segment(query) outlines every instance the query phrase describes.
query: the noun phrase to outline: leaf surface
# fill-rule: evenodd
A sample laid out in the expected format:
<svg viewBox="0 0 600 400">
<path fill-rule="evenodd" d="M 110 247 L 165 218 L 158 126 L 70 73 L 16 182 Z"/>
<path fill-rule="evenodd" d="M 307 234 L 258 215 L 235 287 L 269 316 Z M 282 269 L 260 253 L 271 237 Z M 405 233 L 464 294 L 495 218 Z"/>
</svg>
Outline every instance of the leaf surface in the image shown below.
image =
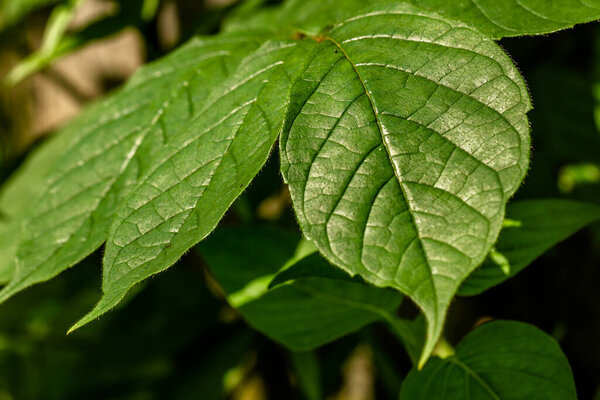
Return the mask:
<svg viewBox="0 0 600 400">
<path fill-rule="evenodd" d="M 464 281 L 459 291 L 460 295 L 476 295 L 514 276 L 546 251 L 590 223 L 600 220 L 600 207 L 596 205 L 566 200 L 553 199 L 519 201 L 508 205 L 507 210 L 507 218 L 512 219 L 511 226 L 504 227 L 495 246 L 496 251 L 505 258 L 506 264 L 502 265 L 490 257 Z"/>
<path fill-rule="evenodd" d="M 556 400 L 573 400 L 577 398 L 572 374 L 567 360 L 555 340 L 538 329 L 525 323 L 510 321 L 494 321 L 482 325 L 466 336 L 457 347 L 454 355 L 444 359 L 432 358 L 422 371 L 412 370 L 403 383 L 400 399 L 405 400 L 421 399 L 436 400 L 459 399 L 496 400 L 519 400 L 523 399 Z"/>
<path fill-rule="evenodd" d="M 293 71 L 295 43 L 287 41 L 268 42 L 245 60 L 239 68 L 211 93 L 203 108 L 194 119 L 152 158 L 153 166 L 137 187 L 125 198 L 109 234 L 103 264 L 103 297 L 94 310 L 75 326 L 81 326 L 112 308 L 122 299 L 132 285 L 171 266 L 190 248 L 201 240 L 213 230 L 231 204 L 247 186 L 261 168 L 282 128 L 286 110 L 290 73 L 283 65 L 285 59 Z"/>
<path fill-rule="evenodd" d="M 221 82 L 247 51 L 258 45 L 259 38 L 249 39 L 246 34 L 212 39 L 196 39 L 166 58 L 143 69 L 131 79 L 122 91 L 88 110 L 74 123 L 69 125 L 64 135 L 71 138 L 43 185 L 44 189 L 26 217 L 23 226 L 23 235 L 18 246 L 15 274 L 10 282 L 0 293 L 0 303 L 30 285 L 49 279 L 78 262 L 95 250 L 106 240 L 109 226 L 117 208 L 124 197 L 150 167 L 155 149 L 166 144 L 198 111 L 198 104 L 202 104 L 210 89 L 209 83 Z"/>
<path fill-rule="evenodd" d="M 23 199 L 36 199 L 44 189 L 44 180 L 56 161 L 62 154 L 65 146 L 71 139 L 73 132 L 66 131 L 62 134 L 54 136 L 47 140 L 32 152 L 13 175 L 3 185 L 0 191 L 0 284 L 8 282 L 13 275 L 15 259 L 18 245 L 21 235 L 21 224 L 24 217 L 29 211 L 33 205 L 31 201 L 23 201 Z"/>
<path fill-rule="evenodd" d="M 407 0 L 416 5 L 461 20 L 497 40 L 503 37 L 544 34 L 572 27 L 576 24 L 594 21 L 600 19 L 600 0 L 560 0 L 556 1 L 540 0 L 505 0 L 501 1 L 493 0 Z"/>
<path fill-rule="evenodd" d="M 496 40 L 506 37 L 544 34 L 570 28 L 575 25 L 600 19 L 600 0 L 561 0 L 557 1 L 541 0 L 360 0 L 288 0 L 280 6 L 259 10 L 251 15 L 245 15 L 230 19 L 224 27 L 228 30 L 240 30 L 268 26 L 273 30 L 286 32 L 296 30 L 316 34 L 328 25 L 353 16 L 372 5 L 379 5 L 407 3 L 450 18 L 460 20 Z"/>
<path fill-rule="evenodd" d="M 292 256 L 298 240 L 297 234 L 278 230 L 260 229 L 220 229 L 198 246 L 206 259 L 211 271 L 226 293 L 229 301 L 255 329 L 297 351 L 309 350 L 334 340 L 378 320 L 393 320 L 395 311 L 402 301 L 402 296 L 396 291 L 374 287 L 358 281 L 317 277 L 303 277 L 269 289 L 269 283 Z M 318 264 L 323 269 L 336 270 L 322 258 L 315 254 L 303 258 L 299 263 Z"/>
<path fill-rule="evenodd" d="M 448 305 L 460 283 L 485 257 L 499 233 L 506 200 L 518 187 L 527 169 L 529 148 L 527 113 L 531 106 L 525 85 L 511 61 L 496 44 L 473 29 L 407 5 L 399 4 L 374 9 L 341 23 L 316 40 L 321 42 L 307 54 L 309 60 L 301 78 L 294 86 L 290 132 L 280 140 L 282 172 L 289 185 L 295 210 L 304 233 L 332 263 L 379 286 L 394 287 L 411 297 L 425 313 L 429 327 L 421 364 L 427 359 L 440 333 Z"/>
</svg>

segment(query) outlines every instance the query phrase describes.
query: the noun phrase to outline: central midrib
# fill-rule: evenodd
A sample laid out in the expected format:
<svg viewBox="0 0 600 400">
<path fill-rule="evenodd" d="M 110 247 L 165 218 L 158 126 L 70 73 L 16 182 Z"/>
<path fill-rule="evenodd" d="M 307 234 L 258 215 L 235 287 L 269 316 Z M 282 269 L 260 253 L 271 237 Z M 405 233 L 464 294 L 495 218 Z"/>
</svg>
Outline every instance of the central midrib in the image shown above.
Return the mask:
<svg viewBox="0 0 600 400">
<path fill-rule="evenodd" d="M 341 52 L 351 65 L 364 90 L 376 120 L 379 132 L 380 132 L 382 143 L 386 151 L 390 164 L 392 159 L 390 151 L 384 139 L 383 134 L 384 130 L 382 125 L 374 102 L 365 82 L 354 63 L 342 45 L 333 38 L 329 36 L 325 36 L 318 39 L 314 38 L 315 41 L 328 41 L 334 44 Z M 425 248 L 422 241 L 420 232 L 414 216 L 404 184 L 396 169 L 392 165 L 392 170 L 393 170 L 406 203 L 413 225 L 415 229 L 419 245 L 427 262 L 428 260 Z M 434 299 L 433 304 L 435 316 L 435 321 L 433 322 L 437 327 L 438 323 L 437 319 L 439 318 L 438 308 L 438 300 L 436 288 L 434 282 L 434 277 L 428 262 L 427 263 L 428 267 L 426 270 L 430 277 L 432 291 L 432 295 Z"/>
</svg>

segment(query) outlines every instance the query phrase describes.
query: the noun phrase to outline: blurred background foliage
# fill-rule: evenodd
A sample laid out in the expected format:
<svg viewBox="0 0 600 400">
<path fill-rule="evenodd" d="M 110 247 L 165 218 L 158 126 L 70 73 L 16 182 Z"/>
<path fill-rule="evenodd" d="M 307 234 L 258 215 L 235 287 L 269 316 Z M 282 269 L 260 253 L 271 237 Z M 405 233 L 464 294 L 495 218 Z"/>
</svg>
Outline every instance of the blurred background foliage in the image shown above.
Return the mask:
<svg viewBox="0 0 600 400">
<path fill-rule="evenodd" d="M 167 272 L 139 287 L 119 309 L 72 335 L 64 335 L 71 324 L 92 307 L 100 292 L 100 252 L 92 255 L 79 266 L 42 285 L 30 289 L 0 307 L 0 400 L 25 399 L 309 399 L 355 400 L 396 399 L 400 383 L 411 366 L 408 355 L 387 327 L 378 322 L 312 352 L 293 352 L 253 330 L 243 318 L 251 318 L 251 310 L 243 316 L 227 304 L 225 292 L 209 270 L 203 253 L 211 250 L 198 247 Z M 236 1 L 136 0 L 0 0 L 0 79 L 14 84 L 0 86 L 0 182 L 6 179 L 28 153 L 87 105 L 123 83 L 138 67 L 170 51 L 193 35 L 214 33 L 230 14 L 247 15 L 260 6 L 278 2 L 263 0 Z M 548 36 L 505 39 L 500 43 L 512 56 L 528 82 L 535 108 L 531 113 L 533 151 L 531 171 L 516 198 L 558 197 L 600 202 L 600 25 L 589 24 Z M 551 333 L 559 341 L 572 365 L 580 399 L 600 399 L 600 226 L 592 226 L 555 247 L 517 277 L 475 298 L 459 298 L 452 304 L 445 336 L 453 344 L 480 322 L 493 317 L 528 321 Z M 222 226 L 289 230 L 280 248 L 289 248 L 289 236 L 298 232 L 287 190 L 281 184 L 276 153 L 224 220 Z M 416 311 L 406 300 L 400 313 L 413 317 Z M 273 263 L 272 252 L 262 251 L 265 266 Z"/>
</svg>

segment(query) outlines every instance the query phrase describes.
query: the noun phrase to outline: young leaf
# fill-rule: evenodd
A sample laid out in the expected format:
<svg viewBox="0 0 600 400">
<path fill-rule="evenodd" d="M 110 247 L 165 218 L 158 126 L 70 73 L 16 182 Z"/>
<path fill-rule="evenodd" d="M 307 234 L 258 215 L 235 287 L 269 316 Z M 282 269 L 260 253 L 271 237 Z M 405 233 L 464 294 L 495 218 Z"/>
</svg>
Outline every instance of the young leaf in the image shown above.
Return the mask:
<svg viewBox="0 0 600 400">
<path fill-rule="evenodd" d="M 205 99 L 212 83 L 221 81 L 244 54 L 258 44 L 259 38 L 249 39 L 247 35 L 231 35 L 212 39 L 195 39 L 178 51 L 151 66 L 143 68 L 121 91 L 104 102 L 93 107 L 68 128 L 64 135 L 72 137 L 61 157 L 50 172 L 43 191 L 26 216 L 17 255 L 16 270 L 12 280 L 0 293 L 0 303 L 28 286 L 51 278 L 76 263 L 95 250 L 105 241 L 112 217 L 125 195 L 150 166 L 152 154 L 157 146 L 162 146 L 198 111 L 198 107 Z"/>
<path fill-rule="evenodd" d="M 489 257 L 463 283 L 459 291 L 460 295 L 476 295 L 514 276 L 550 248 L 590 223 L 600 220 L 600 206 L 567 200 L 551 199 L 521 201 L 509 204 L 507 208 L 507 217 L 516 222 L 502 230 L 495 248 L 508 262 L 508 271 L 504 271 L 500 265 Z"/>
<path fill-rule="evenodd" d="M 123 298 L 131 286 L 150 276 L 166 269 L 179 259 L 185 252 L 211 232 L 229 207 L 255 176 L 263 165 L 283 125 L 291 77 L 295 62 L 291 54 L 296 46 L 292 41 L 269 41 L 246 59 L 239 69 L 212 92 L 201 112 L 151 159 L 153 167 L 132 193 L 125 198 L 109 234 L 103 264 L 103 297 L 93 311 L 76 324 L 76 328 L 99 316 L 113 307 Z"/>
<path fill-rule="evenodd" d="M 297 235 L 283 231 L 263 229 L 223 229 L 217 231 L 199 246 L 213 274 L 226 293 L 230 304 L 240 312 L 251 326 L 296 351 L 306 351 L 332 341 L 378 320 L 391 321 L 395 319 L 394 313 L 402 301 L 402 296 L 396 291 L 378 288 L 354 280 L 316 277 L 303 277 L 269 289 L 269 283 L 293 254 L 298 240 Z M 318 263 L 322 269 L 336 270 L 316 254 L 299 261 L 309 263 Z"/>
<path fill-rule="evenodd" d="M 464 399 L 516 400 L 524 399 L 573 400 L 577 398 L 572 374 L 567 360 L 555 340 L 538 329 L 525 323 L 510 321 L 494 321 L 480 326 L 464 338 L 458 346 L 455 354 L 445 359 L 432 358 L 422 371 L 412 370 L 403 383 L 400 400 L 426 399 L 431 400 Z"/>
<path fill-rule="evenodd" d="M 558 1 L 536 0 L 509 0 L 505 1 L 487 0 L 407 0 L 416 5 L 461 20 L 495 39 L 512 36 L 532 35 L 549 33 L 572 27 L 576 24 L 594 21 L 600 19 L 600 0 L 562 0 Z"/>
<path fill-rule="evenodd" d="M 531 106 L 524 82 L 506 54 L 494 43 L 473 29 L 407 5 L 392 5 L 370 11 L 347 20 L 317 39 L 321 43 L 308 53 L 308 65 L 301 79 L 294 85 L 291 130 L 280 139 L 282 172 L 289 185 L 295 210 L 304 233 L 330 261 L 352 274 L 358 274 L 375 285 L 394 287 L 411 297 L 423 310 L 429 323 L 427 338 L 421 361 L 426 361 L 439 337 L 448 305 L 462 280 L 482 261 L 496 239 L 502 223 L 506 199 L 517 189 L 527 169 L 529 148 L 527 113 Z"/>
</svg>

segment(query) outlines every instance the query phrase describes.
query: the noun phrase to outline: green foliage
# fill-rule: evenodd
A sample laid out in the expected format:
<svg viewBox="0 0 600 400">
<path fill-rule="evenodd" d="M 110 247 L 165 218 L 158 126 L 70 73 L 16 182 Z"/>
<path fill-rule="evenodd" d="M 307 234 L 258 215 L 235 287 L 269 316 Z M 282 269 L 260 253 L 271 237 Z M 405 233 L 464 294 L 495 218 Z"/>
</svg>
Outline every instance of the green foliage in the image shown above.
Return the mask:
<svg viewBox="0 0 600 400">
<path fill-rule="evenodd" d="M 26 288 L 52 278 L 85 259 L 105 244 L 102 260 L 102 296 L 96 306 L 70 329 L 74 331 L 134 296 L 131 288 L 176 263 L 191 249 L 198 249 L 216 282 L 211 283 L 250 326 L 295 352 L 312 351 L 381 321 L 403 346 L 415 368 L 401 385 L 403 398 L 543 399 L 576 398 L 569 366 L 556 343 L 532 326 L 513 322 L 491 322 L 468 334 L 451 357 L 427 361 L 432 354 L 443 355 L 445 317 L 455 294 L 476 295 L 511 278 L 557 243 L 600 218 L 599 205 L 560 199 L 511 200 L 528 172 L 531 148 L 529 114 L 532 104 L 526 83 L 511 59 L 495 41 L 503 37 L 548 33 L 600 18 L 599 0 L 444 1 L 432 0 L 289 0 L 273 7 L 259 0 L 246 2 L 226 18 L 220 34 L 194 38 L 170 54 L 140 69 L 123 88 L 87 109 L 77 119 L 34 151 L 0 190 L 0 282 L 7 283 L 0 291 L 0 304 Z M 532 169 L 533 186 L 562 168 L 561 183 L 542 193 L 567 192 L 596 170 L 598 136 L 587 108 L 586 84 L 578 74 L 548 68 L 533 78 L 549 91 L 540 90 L 540 110 L 532 113 L 555 148 L 541 148 L 542 167 Z M 101 20 L 75 34 L 66 34 L 67 23 L 78 1 L 63 3 L 52 14 L 42 48 L 8 77 L 13 83 L 94 39 L 146 23 L 155 13 L 159 3 L 139 0 L 124 7 L 122 15 Z M 254 199 L 243 194 L 274 152 L 301 231 L 288 229 L 294 218 L 275 217 L 277 227 L 260 227 L 247 207 Z M 304 395 L 311 400 L 324 397 L 317 354 L 311 352 L 288 355 Z M 421 315 L 411 320 L 397 316 L 405 295 L 418 306 Z M 181 398 L 210 383 L 190 378 Z M 553 100 L 561 96 L 561 88 L 580 101 L 564 106 Z M 396 392 L 401 380 L 387 373 L 388 390 Z M 246 226 L 216 228 L 237 199 L 226 223 Z M 375 347 L 377 362 L 389 366 L 393 363 Z M 225 360 L 217 370 L 222 376 L 233 364 Z M 579 112 L 589 118 L 578 128 Z M 222 388 L 205 389 L 218 398 Z M 565 141 L 569 126 L 578 131 Z M 588 148 L 579 150 L 581 134 Z"/>
<path fill-rule="evenodd" d="M 309 54 L 310 59 L 304 73 L 293 89 L 292 96 L 298 99 L 290 132 L 281 139 L 282 172 L 289 184 L 296 212 L 305 235 L 316 243 L 322 253 L 337 265 L 379 286 L 395 287 L 412 298 L 425 313 L 430 327 L 422 361 L 426 360 L 440 335 L 447 307 L 462 280 L 482 261 L 496 239 L 502 222 L 505 201 L 517 188 L 527 169 L 529 145 L 528 124 L 525 114 L 530 108 L 526 87 L 510 60 L 493 42 L 461 24 L 432 17 L 408 6 L 393 5 L 367 12 L 338 25 Z M 411 37 L 415 29 L 422 33 L 418 39 Z"/>
<path fill-rule="evenodd" d="M 505 263 L 500 262 L 489 256 L 483 263 L 461 286 L 459 293 L 463 295 L 473 295 L 481 293 L 493 286 L 497 285 L 514 276 L 553 246 L 587 225 L 600 220 L 600 207 L 596 205 L 564 200 L 530 200 L 511 203 L 507 209 L 507 219 L 505 225 L 495 246 L 496 252 L 500 254 Z"/>
<path fill-rule="evenodd" d="M 406 400 L 427 398 L 432 400 L 457 398 L 458 399 L 489 399 L 493 400 L 526 399 L 568 400 L 577 398 L 571 371 L 567 360 L 557 343 L 550 337 L 536 328 L 524 323 L 509 321 L 494 321 L 480 326 L 464 338 L 457 347 L 455 354 L 445 359 L 433 358 L 422 371 L 413 370 L 407 377 L 403 385 L 400 398 Z"/>
<path fill-rule="evenodd" d="M 298 277 L 269 290 L 269 284 L 276 274 L 293 258 L 298 238 L 297 234 L 284 231 L 255 229 L 237 230 L 225 229 L 216 232 L 199 247 L 216 279 L 226 293 L 229 303 L 241 313 L 250 325 L 295 351 L 307 351 L 339 338 L 377 320 L 395 321 L 394 312 L 402 302 L 402 296 L 393 290 L 376 288 L 343 276 L 336 279 L 320 276 Z M 300 259 L 295 265 L 305 265 L 315 268 L 336 271 L 332 266 L 315 254 Z"/>
<path fill-rule="evenodd" d="M 459 19 L 476 28 L 495 39 L 510 36 L 532 35 L 548 33 L 572 27 L 576 24 L 598 20 L 600 16 L 600 0 L 561 0 L 557 1 L 537 0 L 508 0 L 504 1 L 486 0 L 409 0 L 415 5 Z"/>
<path fill-rule="evenodd" d="M 50 278 L 76 263 L 95 250 L 105 241 L 112 218 L 125 195 L 149 167 L 148 155 L 155 151 L 155 146 L 165 145 L 171 135 L 198 111 L 194 106 L 208 95 L 209 88 L 206 83 L 224 79 L 229 68 L 234 68 L 241 52 L 253 46 L 245 37 L 195 40 L 163 60 L 139 72 L 122 91 L 90 109 L 60 135 L 71 137 L 66 147 L 52 147 L 61 154 L 42 187 L 38 202 L 22 222 L 24 234 L 19 245 L 17 267 L 13 279 L 0 293 L 0 299 L 4 299 L 30 285 Z M 30 185 L 26 175 L 14 184 Z M 159 98 L 152 93 L 162 93 Z"/>
</svg>

